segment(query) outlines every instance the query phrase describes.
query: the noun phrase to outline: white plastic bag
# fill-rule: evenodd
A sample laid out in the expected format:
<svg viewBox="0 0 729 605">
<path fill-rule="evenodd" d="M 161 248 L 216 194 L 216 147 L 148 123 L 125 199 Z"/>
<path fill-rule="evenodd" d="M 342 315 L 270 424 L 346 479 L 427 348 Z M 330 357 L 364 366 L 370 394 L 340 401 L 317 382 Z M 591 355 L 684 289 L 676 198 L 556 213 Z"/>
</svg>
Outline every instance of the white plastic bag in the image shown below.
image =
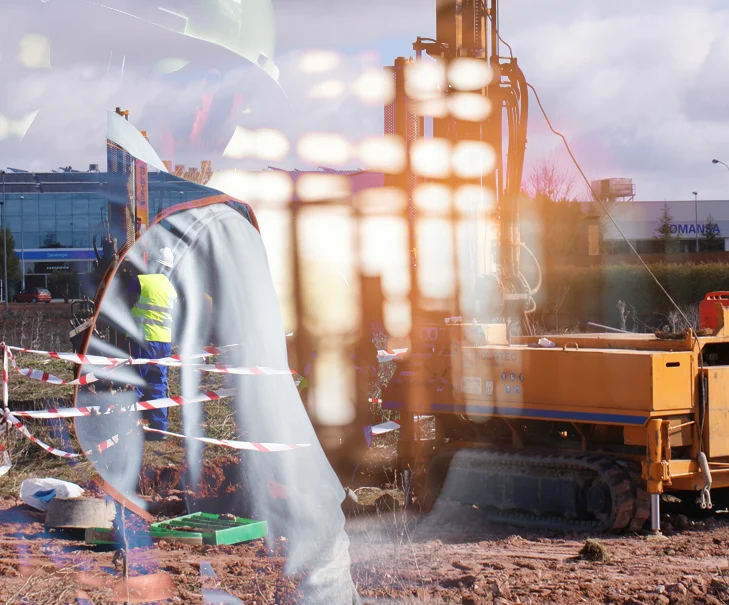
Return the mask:
<svg viewBox="0 0 729 605">
<path fill-rule="evenodd" d="M 34 478 L 25 480 L 21 483 L 20 490 L 20 499 L 26 504 L 38 510 L 47 511 L 50 502 L 54 497 L 69 498 L 80 497 L 84 492 L 83 488 L 73 483 L 51 478 Z"/>
<path fill-rule="evenodd" d="M 4 446 L 0 445 L 0 477 L 8 473 L 12 466 L 8 453 Z"/>
</svg>

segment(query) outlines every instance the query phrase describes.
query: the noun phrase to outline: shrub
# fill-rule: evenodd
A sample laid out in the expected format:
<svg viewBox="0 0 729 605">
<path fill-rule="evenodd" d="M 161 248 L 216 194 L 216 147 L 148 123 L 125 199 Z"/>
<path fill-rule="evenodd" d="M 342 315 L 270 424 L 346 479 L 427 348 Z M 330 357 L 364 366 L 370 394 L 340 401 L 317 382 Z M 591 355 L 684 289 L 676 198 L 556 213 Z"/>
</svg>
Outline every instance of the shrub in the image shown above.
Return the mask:
<svg viewBox="0 0 729 605">
<path fill-rule="evenodd" d="M 548 327 L 554 327 L 556 309 L 560 318 L 559 325 L 584 324 L 589 321 L 616 327 L 621 327 L 621 313 L 618 302 L 622 301 L 634 309 L 635 318 L 647 329 L 663 325 L 675 308 L 650 275 L 641 265 L 616 265 L 581 267 L 573 266 L 557 266 L 545 269 L 543 286 L 536 298 L 538 308 L 536 320 Z M 694 307 L 703 299 L 706 293 L 729 288 L 729 264 L 717 262 L 696 264 L 653 264 L 650 268 L 671 297 L 682 309 Z"/>
</svg>

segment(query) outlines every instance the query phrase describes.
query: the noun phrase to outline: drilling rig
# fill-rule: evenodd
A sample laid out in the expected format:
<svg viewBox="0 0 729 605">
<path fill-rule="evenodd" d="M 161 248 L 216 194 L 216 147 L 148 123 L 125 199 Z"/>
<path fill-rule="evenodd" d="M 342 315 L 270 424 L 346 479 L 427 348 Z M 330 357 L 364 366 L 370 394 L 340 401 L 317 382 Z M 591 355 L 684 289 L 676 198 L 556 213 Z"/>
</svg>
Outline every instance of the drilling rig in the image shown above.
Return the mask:
<svg viewBox="0 0 729 605">
<path fill-rule="evenodd" d="M 501 57 L 498 0 L 436 0 L 436 39 L 418 38 L 413 46 L 416 60 L 398 59 L 394 67 L 396 98 L 385 111 L 386 129 L 406 141 L 410 163 L 388 183 L 406 192 L 409 202 L 409 239 L 412 255 L 410 303 L 412 322 L 408 352 L 397 357 L 395 375 L 382 393 L 382 407 L 400 412 L 398 461 L 408 502 L 428 509 L 438 498 L 476 506 L 491 520 L 573 530 L 640 530 L 649 519 L 651 530 L 659 531 L 661 495 L 668 492 L 703 510 L 729 505 L 729 397 L 729 297 L 711 292 L 702 303 L 701 330 L 675 334 L 609 334 L 529 335 L 525 318 L 534 310 L 536 289 L 524 276 L 521 259 L 537 260 L 519 238 L 519 196 L 525 152 L 528 109 L 527 82 L 514 56 Z M 427 295 L 420 289 L 427 268 L 417 255 L 423 222 L 432 219 L 418 202 L 424 191 L 437 186 L 449 205 L 455 275 L 440 295 Z M 453 170 L 436 175 L 420 169 L 416 157 L 427 145 L 450 149 Z M 477 224 L 478 258 L 474 261 L 459 248 L 464 217 Z M 464 118 L 458 103 L 480 97 L 492 108 L 487 117 Z M 417 81 L 426 60 L 445 76 L 425 94 Z M 468 154 L 483 153 L 483 145 L 493 150 L 492 166 L 471 171 L 457 165 L 468 162 Z M 422 440 L 419 429 L 423 414 L 435 417 L 435 440 Z M 471 87 L 458 74 L 489 72 L 488 82 L 474 78 Z M 432 141 L 424 137 L 428 111 L 432 119 Z M 446 107 L 438 112 L 422 107 Z"/>
</svg>

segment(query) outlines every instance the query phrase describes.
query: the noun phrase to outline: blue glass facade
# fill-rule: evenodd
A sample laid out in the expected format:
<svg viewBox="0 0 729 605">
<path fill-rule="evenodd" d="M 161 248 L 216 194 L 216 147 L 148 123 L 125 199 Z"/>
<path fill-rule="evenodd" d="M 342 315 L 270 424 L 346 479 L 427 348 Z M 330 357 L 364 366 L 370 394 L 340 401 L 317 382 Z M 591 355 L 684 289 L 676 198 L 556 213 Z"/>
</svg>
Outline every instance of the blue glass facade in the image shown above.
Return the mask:
<svg viewBox="0 0 729 605">
<path fill-rule="evenodd" d="M 101 238 L 101 222 L 108 217 L 108 182 L 106 173 L 84 172 L 57 173 L 9 173 L 2 175 L 0 199 L 5 205 L 5 220 L 15 239 L 15 248 L 19 258 L 25 258 L 25 275 L 42 274 L 72 266 L 80 274 L 91 270 L 94 257 L 92 240 L 95 232 Z M 150 221 L 159 212 L 172 206 L 219 193 L 203 186 L 166 173 L 149 173 L 149 197 Z"/>
</svg>

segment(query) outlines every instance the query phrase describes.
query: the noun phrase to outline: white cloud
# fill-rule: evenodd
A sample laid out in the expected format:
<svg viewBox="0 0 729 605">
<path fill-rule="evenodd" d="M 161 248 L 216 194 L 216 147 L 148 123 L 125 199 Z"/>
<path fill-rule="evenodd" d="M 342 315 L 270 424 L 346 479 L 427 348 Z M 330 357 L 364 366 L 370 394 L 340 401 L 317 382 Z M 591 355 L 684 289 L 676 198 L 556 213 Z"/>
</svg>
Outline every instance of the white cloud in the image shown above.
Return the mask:
<svg viewBox="0 0 729 605">
<path fill-rule="evenodd" d="M 88 8 L 85 22 L 77 17 L 81 0 L 41 3 L 5 0 L 0 11 L 0 71 L 5 85 L 0 89 L 0 114 L 12 123 L 42 109 L 21 145 L 14 136 L 0 141 L 0 155 L 19 167 L 42 168 L 104 162 L 103 130 L 106 110 L 119 106 L 130 109 L 134 124 L 146 129 L 161 156 L 188 164 L 211 158 L 218 167 L 232 163 L 219 157 L 236 127 L 280 129 L 296 149 L 296 142 L 309 131 L 342 133 L 353 143 L 382 133 L 382 107 L 364 105 L 353 92 L 353 84 L 366 69 L 378 70 L 399 55 L 410 55 L 414 37 L 434 35 L 435 0 L 413 0 L 348 3 L 335 0 L 274 0 L 277 27 L 276 58 L 285 95 L 258 70 L 225 50 L 181 37 L 124 16 L 109 20 L 107 10 Z M 501 4 L 501 33 L 511 44 L 528 79 L 536 86 L 555 125 L 566 133 L 590 178 L 632 176 L 641 199 L 681 198 L 698 189 L 704 198 L 729 196 L 729 176 L 709 162 L 714 156 L 729 162 L 729 41 L 723 33 L 729 28 L 729 7 L 715 0 L 670 1 L 510 0 Z M 43 36 L 51 40 L 51 70 L 28 69 L 18 59 L 23 35 Z M 550 134 L 532 101 L 528 153 L 528 163 L 559 149 L 560 141 Z M 198 112 L 206 102 L 202 95 L 217 90 L 214 133 L 191 145 L 189 140 Z M 307 49 L 333 50 L 341 60 L 324 73 L 302 73 L 299 61 Z M 166 78 L 159 75 L 160 64 L 194 61 Z M 220 70 L 220 81 L 203 86 L 202 80 L 212 66 Z M 303 167 L 293 152 L 280 165 Z M 320 94 L 335 83 L 337 94 Z M 133 5 L 144 0 L 124 0 L 125 7 Z M 235 101 L 236 116 L 228 116 Z M 172 135 L 179 143 L 173 151 Z"/>
<path fill-rule="evenodd" d="M 712 10 L 706 2 L 683 3 L 671 2 L 610 3 L 584 2 L 575 11 L 575 2 L 540 3 L 517 0 L 504 6 L 500 31 L 513 47 L 528 80 L 535 85 L 555 126 L 563 131 L 579 152 L 579 159 L 591 178 L 622 176 L 634 178 L 640 199 L 686 198 L 692 190 L 704 190 L 704 197 L 726 197 L 729 190 L 727 179 L 709 162 L 713 156 L 729 155 L 729 105 L 726 100 L 729 87 L 726 65 L 729 58 L 729 48 L 724 33 L 729 25 L 729 9 Z M 562 144 L 547 131 L 536 105 L 532 103 L 528 159 L 532 162 Z"/>
</svg>

